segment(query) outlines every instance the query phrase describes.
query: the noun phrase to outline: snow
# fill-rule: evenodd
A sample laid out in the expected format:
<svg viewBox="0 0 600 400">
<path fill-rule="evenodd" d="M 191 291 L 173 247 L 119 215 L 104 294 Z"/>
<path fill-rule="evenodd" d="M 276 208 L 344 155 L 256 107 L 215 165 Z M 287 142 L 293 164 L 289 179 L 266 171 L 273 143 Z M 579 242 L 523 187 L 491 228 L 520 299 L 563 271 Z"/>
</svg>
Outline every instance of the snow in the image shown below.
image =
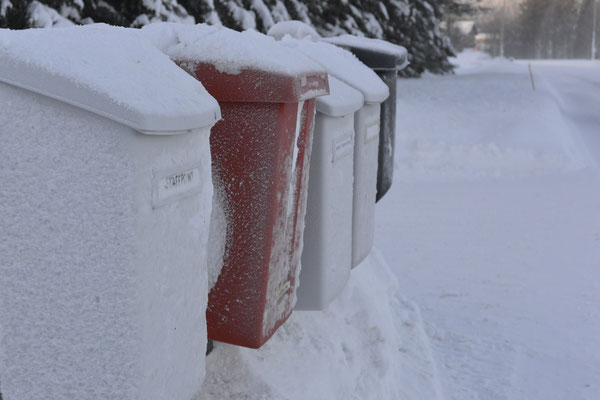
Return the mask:
<svg viewBox="0 0 600 400">
<path fill-rule="evenodd" d="M 373 50 L 398 57 L 400 59 L 407 59 L 407 50 L 403 47 L 380 39 L 376 39 L 361 37 L 350 35 L 341 35 L 339 36 L 323 38 L 326 42 L 338 45 L 359 48 L 367 50 Z"/>
<path fill-rule="evenodd" d="M 143 0 L 144 7 L 154 12 L 149 14 L 151 15 L 143 14 L 139 15 L 131 24 L 132 27 L 139 27 L 144 26 L 150 23 L 165 21 L 174 23 L 189 24 L 195 24 L 195 20 L 194 17 L 190 16 L 185 8 L 178 4 L 177 0 L 170 0 L 166 1 L 162 0 Z M 113 7 L 103 2 L 103 6 L 111 8 Z"/>
<path fill-rule="evenodd" d="M 313 61 L 294 52 L 276 43 L 274 39 L 254 31 L 237 32 L 227 28 L 202 24 L 194 25 L 185 25 L 162 23 L 147 25 L 142 31 L 155 45 L 176 61 L 193 60 L 213 64 L 219 71 L 231 74 L 238 74 L 244 69 L 254 69 L 291 76 L 305 75 L 315 73 L 322 73 L 323 68 Z"/>
<path fill-rule="evenodd" d="M 383 15 L 387 21 L 388 19 L 389 21 L 390 15 L 389 17 L 389 13 L 385 5 L 386 4 L 384 4 L 380 2 L 379 5 L 380 10 Z"/>
<path fill-rule="evenodd" d="M 217 103 L 204 89 L 200 83 L 180 69 L 166 56 L 144 39 L 137 30 L 99 24 L 60 29 L 14 31 L 0 30 L 0 50 L 3 54 L 0 70 L 0 80 L 49 96 L 109 118 L 146 133 L 157 134 L 173 133 L 210 126 L 220 118 L 220 111 Z"/>
<path fill-rule="evenodd" d="M 6 11 L 14 6 L 10 0 L 1 0 L 0 3 L 0 16 L 5 17 L 6 15 Z"/>
<path fill-rule="evenodd" d="M 372 13 L 364 13 L 364 16 L 366 19 L 364 23 L 366 31 L 368 32 L 370 36 L 374 36 L 380 39 L 384 34 L 383 28 Z"/>
<path fill-rule="evenodd" d="M 71 19 L 77 21 L 81 20 L 80 11 L 81 10 L 75 7 L 63 4 L 60 8 L 60 15 L 68 19 L 70 18 Z M 80 7 L 83 8 L 83 6 Z"/>
<path fill-rule="evenodd" d="M 211 25 L 222 25 L 222 22 L 221 22 L 218 14 L 215 9 L 214 0 L 205 0 L 205 3 L 208 9 L 208 15 L 204 15 L 205 22 Z"/>
<path fill-rule="evenodd" d="M 361 92 L 364 98 L 365 102 L 374 103 L 380 103 L 386 99 L 389 95 L 389 89 L 374 72 L 359 61 L 353 54 L 348 51 L 330 44 L 322 42 L 316 42 L 309 39 L 304 39 L 298 40 L 286 35 L 281 41 L 283 45 L 310 58 L 324 67 L 331 76 L 333 76 Z"/>
<path fill-rule="evenodd" d="M 264 0 L 252 0 L 251 6 L 258 15 L 263 25 L 264 29 L 268 29 L 272 27 L 275 23 L 269 9 L 263 1 Z"/>
<path fill-rule="evenodd" d="M 600 82 L 599 64 L 583 61 L 531 62 L 538 86 L 534 93 L 529 82 L 528 63 L 494 59 L 469 51 L 453 61 L 459 64 L 456 77 L 427 77 L 421 80 L 399 81 L 399 133 L 396 184 L 378 208 L 377 244 L 387 259 L 399 260 L 394 270 L 400 278 L 402 293 L 420 305 L 437 366 L 444 399 L 484 398 L 489 399 L 599 399 L 598 372 L 600 368 L 600 315 L 595 311 L 600 303 L 600 245 L 600 197 L 597 161 L 600 154 L 598 143 L 600 97 L 592 88 Z"/>
<path fill-rule="evenodd" d="M 377 204 L 375 250 L 354 270 L 344 291 L 322 312 L 296 312 L 261 350 L 249 350 L 218 343 L 207 359 L 207 379 L 197 399 L 416 399 L 599 399 L 598 372 L 600 368 L 600 315 L 597 311 L 600 300 L 600 179 L 597 166 L 600 159 L 598 92 L 590 89 L 600 83 L 599 62 L 531 62 L 539 87 L 532 91 L 526 65 L 467 53 L 453 61 L 460 64 L 457 75 L 399 81 L 395 181 L 389 193 Z"/>
<path fill-rule="evenodd" d="M 37 1 L 33 1 L 28 7 L 28 12 L 31 26 L 34 28 L 41 28 L 64 27 L 72 26 L 75 24 L 61 15 L 54 9 Z"/>
<path fill-rule="evenodd" d="M 359 269 L 354 271 L 347 286 L 339 297 L 323 312 L 294 312 L 290 318 L 260 350 L 252 350 L 216 342 L 215 350 L 207 357 L 207 375 L 203 389 L 194 400 L 225 399 L 346 399 L 357 400 L 370 399 L 439 398 L 435 384 L 437 375 L 418 307 L 413 303 L 396 295 L 398 282 L 389 267 L 374 253 Z"/>
<path fill-rule="evenodd" d="M 299 39 L 303 39 L 307 37 L 314 40 L 320 40 L 320 35 L 315 31 L 313 27 L 307 24 L 300 21 L 291 20 L 289 21 L 281 21 L 274 25 L 268 30 L 267 35 L 271 36 L 277 40 L 281 40 L 285 35 L 289 35 L 294 38 Z"/>
<path fill-rule="evenodd" d="M 526 66 L 504 60 L 486 61 L 478 55 L 467 51 L 461 59 L 462 63 L 455 79 L 429 76 L 425 82 L 428 90 L 424 91 L 410 81 L 398 88 L 405 99 L 397 117 L 399 125 L 397 136 L 396 160 L 402 164 L 395 170 L 404 180 L 452 178 L 511 177 L 525 177 L 533 175 L 545 175 L 550 171 L 577 170 L 587 162 L 584 146 L 579 145 L 577 135 L 564 135 L 571 129 L 570 122 L 563 117 L 555 100 L 544 88 L 532 91 Z M 426 108 L 435 111 L 436 118 L 407 118 L 421 113 Z M 481 79 L 489 74 L 502 81 L 502 85 L 498 85 L 496 81 Z M 427 131 L 427 135 L 403 135 L 399 132 L 418 132 Z M 510 108 L 506 100 L 510 98 Z"/>
<path fill-rule="evenodd" d="M 291 18 L 285 6 L 282 2 L 281 0 L 276 0 L 275 4 L 272 7 L 272 14 L 274 22 L 278 22 L 290 20 Z"/>
<path fill-rule="evenodd" d="M 232 16 L 242 29 L 246 30 L 251 29 L 256 29 L 256 18 L 254 12 L 246 10 L 246 9 L 240 6 L 234 1 L 230 1 L 226 4 Z"/>
</svg>

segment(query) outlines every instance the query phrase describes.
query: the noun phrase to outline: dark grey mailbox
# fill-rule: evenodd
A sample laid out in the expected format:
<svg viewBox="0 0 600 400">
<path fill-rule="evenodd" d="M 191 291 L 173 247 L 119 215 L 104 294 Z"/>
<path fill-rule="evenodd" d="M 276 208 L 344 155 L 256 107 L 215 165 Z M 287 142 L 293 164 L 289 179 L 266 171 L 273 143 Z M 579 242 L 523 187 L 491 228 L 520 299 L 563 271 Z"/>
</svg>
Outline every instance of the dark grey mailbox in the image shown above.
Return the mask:
<svg viewBox="0 0 600 400">
<path fill-rule="evenodd" d="M 381 113 L 380 117 L 381 125 L 378 154 L 377 188 L 376 201 L 380 200 L 387 192 L 392 184 L 394 164 L 395 124 L 396 116 L 397 72 L 408 66 L 406 48 L 382 40 L 346 35 L 324 38 L 323 40 L 347 49 L 353 53 L 359 60 L 375 71 L 389 88 L 390 95 L 381 105 Z"/>
</svg>

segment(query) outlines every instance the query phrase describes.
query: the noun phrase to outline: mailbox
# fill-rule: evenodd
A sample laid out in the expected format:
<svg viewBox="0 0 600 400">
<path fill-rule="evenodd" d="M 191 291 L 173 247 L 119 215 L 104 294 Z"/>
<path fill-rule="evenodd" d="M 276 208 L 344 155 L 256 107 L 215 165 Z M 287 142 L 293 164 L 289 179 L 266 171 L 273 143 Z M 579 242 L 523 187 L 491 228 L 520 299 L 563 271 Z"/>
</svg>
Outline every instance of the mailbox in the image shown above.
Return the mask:
<svg viewBox="0 0 600 400">
<path fill-rule="evenodd" d="M 399 70 L 403 69 L 408 65 L 407 58 L 407 52 L 405 48 L 382 40 L 346 35 L 324 38 L 323 40 L 350 50 L 360 61 L 375 71 L 382 80 L 388 87 L 390 95 L 381 105 L 381 127 L 378 154 L 377 189 L 377 196 L 375 200 L 379 201 L 387 192 L 392 185 L 394 164 L 396 116 L 397 76 Z"/>
<path fill-rule="evenodd" d="M 296 310 L 322 310 L 343 290 L 350 275 L 352 260 L 352 220 L 353 190 L 354 138 L 354 113 L 363 106 L 364 100 L 361 93 L 330 75 L 329 79 L 331 94 L 317 99 L 316 106 L 317 110 L 309 179 L 308 201 L 302 258 L 302 265 Z"/>
<path fill-rule="evenodd" d="M 192 78 L 134 30 L 97 25 L 59 29 L 14 31 L 0 30 L 0 127 L 2 143 L 0 162 L 1 187 L 0 242 L 0 396 L 7 400 L 52 399 L 190 400 L 201 387 L 205 371 L 207 280 L 206 253 L 212 194 L 209 142 L 210 127 L 221 117 L 218 103 Z"/>
</svg>

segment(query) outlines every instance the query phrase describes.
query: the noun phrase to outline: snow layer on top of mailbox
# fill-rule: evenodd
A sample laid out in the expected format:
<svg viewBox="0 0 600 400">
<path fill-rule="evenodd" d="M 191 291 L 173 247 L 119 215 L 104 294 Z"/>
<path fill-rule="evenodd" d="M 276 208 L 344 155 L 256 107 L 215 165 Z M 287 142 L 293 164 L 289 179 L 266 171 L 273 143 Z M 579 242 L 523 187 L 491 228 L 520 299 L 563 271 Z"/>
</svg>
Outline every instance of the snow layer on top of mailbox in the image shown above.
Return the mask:
<svg viewBox="0 0 600 400">
<path fill-rule="evenodd" d="M 407 50 L 403 47 L 383 40 L 349 35 L 339 35 L 341 36 L 323 38 L 324 41 L 337 45 L 358 48 L 366 50 L 372 50 L 391 55 L 401 59 L 406 60 L 407 56 Z"/>
<path fill-rule="evenodd" d="M 364 97 L 360 92 L 332 76 L 330 76 L 329 79 L 330 94 L 316 99 L 316 110 L 324 114 L 336 117 L 348 115 L 355 112 L 363 106 L 364 102 Z"/>
<path fill-rule="evenodd" d="M 274 25 L 268 30 L 267 35 L 271 36 L 280 41 L 285 35 L 289 35 L 297 39 L 302 39 L 308 37 L 315 40 L 320 40 L 321 37 L 312 26 L 300 21 L 293 20 L 291 21 L 283 21 L 279 22 Z"/>
<path fill-rule="evenodd" d="M 158 23 L 145 26 L 142 30 L 155 45 L 176 61 L 194 61 L 211 63 L 221 72 L 231 74 L 237 74 L 246 69 L 256 69 L 283 75 L 296 76 L 325 73 L 323 67 L 306 57 L 285 47 L 278 44 L 273 38 L 252 30 L 239 32 L 220 26 L 210 26 L 205 24 L 189 25 L 170 23 Z"/>
<path fill-rule="evenodd" d="M 50 29 L 33 29 L 20 31 L 0 30 L 0 81 L 27 89 L 79 107 L 122 123 L 144 133 L 153 134 L 173 134 L 212 126 L 220 117 L 220 110 L 217 102 L 209 95 L 201 84 L 178 67 L 170 59 L 143 37 L 138 30 L 113 27 L 101 23 L 88 26 Z"/>
<path fill-rule="evenodd" d="M 323 66 L 331 76 L 333 76 L 361 92 L 366 102 L 383 102 L 389 95 L 389 89 L 385 83 L 378 77 L 376 73 L 361 62 L 350 52 L 334 45 L 329 43 L 312 41 L 310 38 L 298 40 L 286 35 L 280 42 L 287 47 L 296 50 L 309 57 Z"/>
</svg>

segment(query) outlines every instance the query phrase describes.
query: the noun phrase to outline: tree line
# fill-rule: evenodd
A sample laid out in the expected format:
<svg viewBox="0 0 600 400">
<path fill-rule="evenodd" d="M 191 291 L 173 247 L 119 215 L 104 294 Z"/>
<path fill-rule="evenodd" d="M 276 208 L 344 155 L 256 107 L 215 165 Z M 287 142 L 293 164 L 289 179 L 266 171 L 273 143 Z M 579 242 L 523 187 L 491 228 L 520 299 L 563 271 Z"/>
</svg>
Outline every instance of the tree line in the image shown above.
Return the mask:
<svg viewBox="0 0 600 400">
<path fill-rule="evenodd" d="M 594 9 L 594 0 L 523 0 L 514 12 L 505 16 L 505 55 L 517 58 L 557 59 L 576 58 L 591 58 Z M 479 31 L 491 33 L 498 35 L 501 29 L 502 13 L 501 9 L 494 9 L 479 26 Z M 597 22 L 596 27 L 596 35 L 600 38 L 600 29 Z M 596 47 L 600 45 L 597 40 Z M 596 9 L 600 10 L 600 4 Z"/>
<path fill-rule="evenodd" d="M 236 30 L 255 29 L 264 33 L 276 22 L 287 20 L 299 20 L 311 24 L 321 35 L 328 36 L 346 33 L 382 39 L 405 46 L 409 52 L 410 66 L 404 71 L 404 75 L 417 76 L 427 70 L 434 73 L 445 73 L 453 69 L 447 58 L 455 54 L 448 37 L 439 29 L 438 23 L 446 12 L 467 12 L 473 8 L 459 0 L 158 0 L 131 0 L 127 1 L 107 0 L 0 0 L 0 27 L 15 29 L 61 25 L 69 23 L 82 24 L 101 22 L 119 26 L 139 27 L 157 20 L 221 24 Z"/>
</svg>

